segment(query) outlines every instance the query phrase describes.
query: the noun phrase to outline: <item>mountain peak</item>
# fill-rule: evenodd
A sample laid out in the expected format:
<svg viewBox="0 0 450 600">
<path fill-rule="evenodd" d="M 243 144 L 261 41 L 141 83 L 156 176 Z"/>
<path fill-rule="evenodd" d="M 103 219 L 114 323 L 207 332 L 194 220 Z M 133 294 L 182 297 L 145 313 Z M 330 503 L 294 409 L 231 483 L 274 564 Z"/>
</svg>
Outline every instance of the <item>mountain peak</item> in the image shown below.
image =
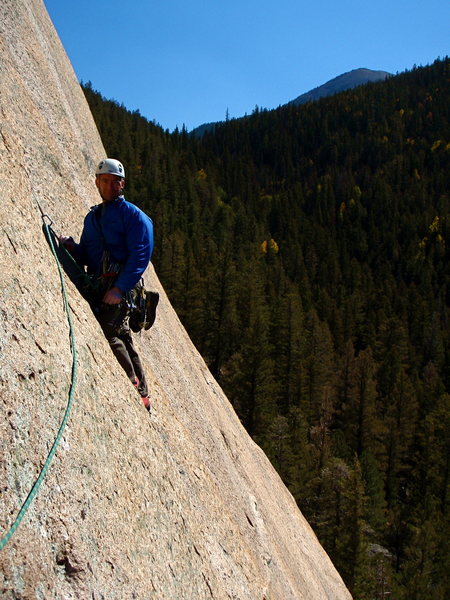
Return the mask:
<svg viewBox="0 0 450 600">
<path fill-rule="evenodd" d="M 324 97 L 333 95 L 346 90 L 354 88 L 367 83 L 381 81 L 392 75 L 389 72 L 364 68 L 357 68 L 336 77 L 322 85 L 315 88 L 299 96 L 293 100 L 287 103 L 287 105 L 298 105 Z M 205 123 L 193 129 L 190 134 L 200 138 L 208 131 L 214 130 L 215 126 L 223 122 L 219 122 Z"/>
<path fill-rule="evenodd" d="M 330 80 L 324 84 L 313 89 L 299 96 L 295 99 L 288 103 L 297 105 L 316 100 L 320 98 L 333 95 L 337 93 L 363 85 L 370 82 L 375 82 L 383 80 L 392 75 L 386 71 L 378 70 L 373 70 L 365 68 L 358 68 L 340 75 Z"/>
</svg>

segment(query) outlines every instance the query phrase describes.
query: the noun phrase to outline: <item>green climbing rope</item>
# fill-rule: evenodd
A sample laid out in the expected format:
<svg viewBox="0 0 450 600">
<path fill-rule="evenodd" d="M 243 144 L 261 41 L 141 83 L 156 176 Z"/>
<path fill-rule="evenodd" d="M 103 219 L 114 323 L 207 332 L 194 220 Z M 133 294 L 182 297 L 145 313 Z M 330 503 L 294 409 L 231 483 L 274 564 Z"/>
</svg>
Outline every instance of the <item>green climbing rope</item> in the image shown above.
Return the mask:
<svg viewBox="0 0 450 600">
<path fill-rule="evenodd" d="M 34 483 L 15 520 L 7 533 L 0 541 L 0 550 L 2 550 L 14 533 L 20 524 L 26 512 L 37 493 L 45 477 L 47 471 L 53 458 L 62 436 L 71 410 L 76 382 L 77 370 L 77 360 L 75 340 L 73 328 L 62 268 L 56 252 L 50 230 L 51 220 L 50 225 L 45 222 L 45 217 L 50 218 L 41 211 L 44 224 L 44 231 L 48 241 L 57 265 L 61 283 L 62 292 L 66 314 L 70 332 L 70 339 L 72 354 L 72 360 L 71 383 L 65 413 L 57 434 L 50 451 L 38 477 Z"/>
</svg>

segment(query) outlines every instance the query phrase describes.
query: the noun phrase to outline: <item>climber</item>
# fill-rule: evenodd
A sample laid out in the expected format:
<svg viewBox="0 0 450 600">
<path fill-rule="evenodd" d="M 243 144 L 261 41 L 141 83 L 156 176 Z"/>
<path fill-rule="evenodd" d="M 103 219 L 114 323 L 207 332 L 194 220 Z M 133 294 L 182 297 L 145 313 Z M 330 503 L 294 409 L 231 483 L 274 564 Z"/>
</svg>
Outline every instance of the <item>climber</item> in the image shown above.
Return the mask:
<svg viewBox="0 0 450 600">
<path fill-rule="evenodd" d="M 125 184 L 125 173 L 123 165 L 116 159 L 106 158 L 101 161 L 96 170 L 96 185 L 102 199 L 102 203 L 93 207 L 85 218 L 80 243 L 76 244 L 71 237 L 60 236 L 59 240 L 71 253 L 79 264 L 86 267 L 89 274 L 99 278 L 99 291 L 88 299 L 91 307 L 117 360 L 140 395 L 145 408 L 150 412 L 151 408 L 145 374 L 138 354 L 134 346 L 128 322 L 129 312 L 128 294 L 139 282 L 150 261 L 153 248 L 153 224 L 150 218 L 136 206 L 126 201 L 123 195 Z"/>
</svg>

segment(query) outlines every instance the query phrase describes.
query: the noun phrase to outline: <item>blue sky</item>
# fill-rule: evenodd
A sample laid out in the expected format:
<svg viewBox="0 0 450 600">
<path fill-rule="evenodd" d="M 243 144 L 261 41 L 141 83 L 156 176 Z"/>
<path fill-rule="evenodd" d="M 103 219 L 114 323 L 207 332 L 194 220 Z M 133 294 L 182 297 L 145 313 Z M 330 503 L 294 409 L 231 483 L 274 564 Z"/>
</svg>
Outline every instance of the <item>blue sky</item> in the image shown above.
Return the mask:
<svg viewBox="0 0 450 600">
<path fill-rule="evenodd" d="M 116 0 L 79 0 L 75 2 L 43 0 L 80 82 L 89 82 L 108 99 L 113 99 L 169 130 L 185 125 L 188 131 L 205 122 L 224 120 L 227 112 L 230 118 L 251 114 L 256 105 L 262 108 L 275 108 L 343 73 L 360 67 L 397 73 L 413 67 L 432 63 L 436 58 L 450 55 L 450 2 L 446 0 L 378 0 L 374 2 L 323 0 L 310 1 L 294 0 L 158 0 L 130 0 L 126 3 Z"/>
</svg>

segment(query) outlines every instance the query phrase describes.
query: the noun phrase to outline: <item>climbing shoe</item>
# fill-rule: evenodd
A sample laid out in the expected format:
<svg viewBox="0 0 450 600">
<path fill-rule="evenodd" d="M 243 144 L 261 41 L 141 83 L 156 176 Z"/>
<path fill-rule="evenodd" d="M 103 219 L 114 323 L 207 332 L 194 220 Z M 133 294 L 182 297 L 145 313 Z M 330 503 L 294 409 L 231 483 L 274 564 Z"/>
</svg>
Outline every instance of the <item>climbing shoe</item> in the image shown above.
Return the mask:
<svg viewBox="0 0 450 600">
<path fill-rule="evenodd" d="M 128 294 L 129 322 L 130 329 L 135 333 L 137 333 L 143 329 L 147 330 L 151 328 L 154 323 L 156 316 L 156 311 L 159 300 L 159 294 L 145 289 L 141 280 Z"/>
<path fill-rule="evenodd" d="M 143 401 L 144 406 L 149 413 L 151 412 L 151 406 L 150 401 L 148 397 L 141 397 L 142 403 Z"/>
<path fill-rule="evenodd" d="M 157 292 L 147 291 L 146 294 L 146 299 L 147 319 L 143 327 L 147 330 L 153 326 L 156 316 L 156 311 L 159 300 L 159 295 Z"/>
</svg>

